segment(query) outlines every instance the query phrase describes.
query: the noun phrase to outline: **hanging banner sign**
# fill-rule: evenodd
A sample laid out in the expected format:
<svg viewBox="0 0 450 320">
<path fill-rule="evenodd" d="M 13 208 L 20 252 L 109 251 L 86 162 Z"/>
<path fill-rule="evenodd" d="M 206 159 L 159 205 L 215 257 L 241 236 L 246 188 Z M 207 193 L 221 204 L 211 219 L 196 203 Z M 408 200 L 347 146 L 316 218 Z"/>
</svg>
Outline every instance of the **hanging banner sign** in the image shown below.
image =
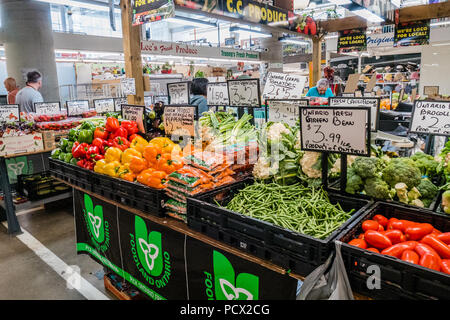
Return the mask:
<svg viewBox="0 0 450 320">
<path fill-rule="evenodd" d="M 116 111 L 115 110 L 114 98 L 108 98 L 106 99 L 97 99 L 93 100 L 95 111 L 99 114 L 103 114 Z"/>
<path fill-rule="evenodd" d="M 122 104 L 122 118 L 125 120 L 135 121 L 137 123 L 139 131 L 143 133 L 146 133 L 145 128 L 143 118 L 144 120 L 145 112 L 145 107 L 143 106 L 131 105 L 126 104 Z"/>
<path fill-rule="evenodd" d="M 59 114 L 61 113 L 61 109 L 60 102 L 37 102 L 39 103 L 34 103 L 35 111 L 36 115 L 50 115 Z"/>
<path fill-rule="evenodd" d="M 167 136 L 175 135 L 182 136 L 195 136 L 195 121 L 197 114 L 197 106 L 178 106 L 180 105 L 175 106 L 169 105 L 164 107 L 164 118 L 163 120 L 165 132 Z"/>
<path fill-rule="evenodd" d="M 20 115 L 19 105 L 17 104 L 9 104 L 7 105 L 0 105 L 0 123 L 11 122 L 15 122 L 19 121 Z"/>
<path fill-rule="evenodd" d="M 241 80 L 228 80 L 228 87 L 230 106 L 233 107 L 251 107 L 258 108 L 261 106 L 260 95 L 260 88 L 259 79 L 243 79 Z"/>
<path fill-rule="evenodd" d="M 171 105 L 178 104 L 183 104 L 185 105 L 190 103 L 190 82 L 178 82 L 174 83 L 168 83 L 167 86 L 167 90 L 169 98 L 169 102 Z"/>
<path fill-rule="evenodd" d="M 126 96 L 129 95 L 134 95 L 136 94 L 135 79 L 133 78 L 123 78 L 125 79 L 121 79 L 120 82 L 121 86 L 122 94 Z"/>
<path fill-rule="evenodd" d="M 394 45 L 394 33 L 382 33 L 380 34 L 368 34 L 366 35 L 367 43 L 367 47 L 368 49 L 372 49 L 384 47 L 393 47 Z"/>
<path fill-rule="evenodd" d="M 227 82 L 217 82 L 215 83 L 208 83 L 207 88 L 207 105 L 210 106 L 229 106 L 228 86 Z"/>
<path fill-rule="evenodd" d="M 121 98 L 114 98 L 114 108 L 115 112 L 121 112 L 121 109 L 123 104 L 127 104 L 127 98 L 123 97 Z"/>
<path fill-rule="evenodd" d="M 450 102 L 446 101 L 428 101 L 416 101 L 412 113 L 409 132 L 416 133 L 450 136 Z"/>
<path fill-rule="evenodd" d="M 295 126 L 299 118 L 299 107 L 308 105 L 308 99 L 288 100 L 277 100 L 269 99 L 266 101 L 268 109 L 268 119 L 269 121 L 286 123 L 291 126 Z"/>
<path fill-rule="evenodd" d="M 366 31 L 365 27 L 360 29 L 355 29 L 340 31 L 337 43 L 337 53 L 341 53 L 356 52 L 366 51 L 367 47 L 366 35 Z"/>
<path fill-rule="evenodd" d="M 336 107 L 369 107 L 371 110 L 371 131 L 377 131 L 378 129 L 379 116 L 380 104 L 380 98 L 373 97 L 355 98 L 351 98 L 329 97 L 329 106 Z"/>
<path fill-rule="evenodd" d="M 67 111 L 68 117 L 75 116 L 79 116 L 83 114 L 83 112 L 88 112 L 89 110 L 89 101 L 87 100 L 77 100 L 73 101 L 67 101 L 66 103 L 67 107 Z"/>
<path fill-rule="evenodd" d="M 281 73 L 269 72 L 267 76 L 266 82 L 263 93 L 263 100 L 270 99 L 300 99 L 307 79 L 305 76 L 290 75 Z"/>
<path fill-rule="evenodd" d="M 131 0 L 131 6 L 133 10 L 132 24 L 135 26 L 151 22 L 158 21 L 169 18 L 175 16 L 174 4 L 173 0 Z"/>
<path fill-rule="evenodd" d="M 430 37 L 430 20 L 424 20 L 422 21 L 418 21 L 402 23 L 396 25 L 394 35 L 394 47 L 412 46 L 419 45 L 428 45 Z"/>
<path fill-rule="evenodd" d="M 362 156 L 370 156 L 370 108 L 345 108 L 329 107 L 323 108 L 310 106 L 308 107 L 300 107 L 301 146 L 303 150 L 307 150 L 321 152 L 328 152 L 348 154 Z"/>
</svg>

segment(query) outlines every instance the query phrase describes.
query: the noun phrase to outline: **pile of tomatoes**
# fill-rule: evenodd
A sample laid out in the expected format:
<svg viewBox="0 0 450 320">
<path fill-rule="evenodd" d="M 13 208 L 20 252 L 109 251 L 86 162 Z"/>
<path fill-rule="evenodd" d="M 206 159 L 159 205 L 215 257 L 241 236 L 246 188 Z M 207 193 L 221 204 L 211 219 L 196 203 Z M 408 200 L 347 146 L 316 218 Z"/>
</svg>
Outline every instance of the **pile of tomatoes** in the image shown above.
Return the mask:
<svg viewBox="0 0 450 320">
<path fill-rule="evenodd" d="M 358 238 L 351 240 L 348 244 L 377 253 L 394 257 L 405 261 L 448 274 L 450 274 L 450 232 L 441 232 L 428 223 L 418 223 L 413 221 L 394 218 L 388 219 L 382 215 L 378 214 L 369 220 L 365 220 L 362 224 L 363 233 L 359 234 Z"/>
</svg>

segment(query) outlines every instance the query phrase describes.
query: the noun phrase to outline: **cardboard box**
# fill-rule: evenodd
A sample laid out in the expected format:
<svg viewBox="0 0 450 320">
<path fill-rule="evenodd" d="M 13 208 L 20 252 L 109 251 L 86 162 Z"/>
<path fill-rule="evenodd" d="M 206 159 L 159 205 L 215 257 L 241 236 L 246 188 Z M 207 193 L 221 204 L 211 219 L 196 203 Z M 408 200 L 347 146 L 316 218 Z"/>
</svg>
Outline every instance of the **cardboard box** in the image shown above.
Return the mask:
<svg viewBox="0 0 450 320">
<path fill-rule="evenodd" d="M 41 133 L 37 133 L 33 134 L 25 135 L 21 136 L 5 137 L 0 138 L 0 156 L 12 155 L 14 154 L 35 152 L 44 151 L 43 136 Z"/>
</svg>

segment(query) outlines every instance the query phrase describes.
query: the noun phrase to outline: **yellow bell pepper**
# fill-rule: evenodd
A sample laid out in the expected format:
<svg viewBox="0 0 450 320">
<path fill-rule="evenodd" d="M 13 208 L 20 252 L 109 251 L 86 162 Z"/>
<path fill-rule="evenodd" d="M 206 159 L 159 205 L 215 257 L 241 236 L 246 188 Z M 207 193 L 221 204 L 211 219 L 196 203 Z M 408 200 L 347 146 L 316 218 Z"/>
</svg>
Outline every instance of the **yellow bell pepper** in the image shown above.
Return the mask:
<svg viewBox="0 0 450 320">
<path fill-rule="evenodd" d="M 114 177 L 118 177 L 119 173 L 119 168 L 120 170 L 121 165 L 119 161 L 113 161 L 106 164 L 103 169 L 104 169 L 104 174 Z"/>
<path fill-rule="evenodd" d="M 102 159 L 98 161 L 97 161 L 94 168 L 94 172 L 95 172 L 99 173 L 104 174 L 104 167 L 107 163 L 106 160 Z"/>
<path fill-rule="evenodd" d="M 123 151 L 118 148 L 113 147 L 109 148 L 108 148 L 105 154 L 105 161 L 108 163 L 115 161 L 116 161 L 120 162 L 121 160 L 122 152 Z"/>
<path fill-rule="evenodd" d="M 130 144 L 130 148 L 132 148 L 142 153 L 144 148 L 148 145 L 148 143 L 145 139 L 140 136 L 136 136 L 131 142 Z"/>
<path fill-rule="evenodd" d="M 121 163 L 124 164 L 129 163 L 133 157 L 134 157 L 142 158 L 142 153 L 137 150 L 133 148 L 129 148 L 122 152 Z"/>
<path fill-rule="evenodd" d="M 118 170 L 118 177 L 125 180 L 129 181 L 134 182 L 136 175 L 131 171 L 130 166 L 128 163 L 120 166 L 120 167 Z"/>
</svg>

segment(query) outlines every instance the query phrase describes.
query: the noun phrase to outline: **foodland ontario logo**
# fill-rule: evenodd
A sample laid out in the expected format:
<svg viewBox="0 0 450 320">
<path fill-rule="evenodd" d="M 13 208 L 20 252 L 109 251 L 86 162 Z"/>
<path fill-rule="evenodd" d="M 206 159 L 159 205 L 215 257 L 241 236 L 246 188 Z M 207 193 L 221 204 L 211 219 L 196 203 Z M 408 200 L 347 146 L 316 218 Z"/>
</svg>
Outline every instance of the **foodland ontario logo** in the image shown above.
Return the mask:
<svg viewBox="0 0 450 320">
<path fill-rule="evenodd" d="M 108 249 L 109 245 L 109 226 L 108 221 L 104 220 L 103 213 L 103 206 L 99 205 L 94 206 L 93 202 L 90 196 L 84 193 L 84 207 L 83 211 L 84 215 L 88 228 L 88 232 L 95 246 L 99 251 L 104 252 Z"/>
</svg>

